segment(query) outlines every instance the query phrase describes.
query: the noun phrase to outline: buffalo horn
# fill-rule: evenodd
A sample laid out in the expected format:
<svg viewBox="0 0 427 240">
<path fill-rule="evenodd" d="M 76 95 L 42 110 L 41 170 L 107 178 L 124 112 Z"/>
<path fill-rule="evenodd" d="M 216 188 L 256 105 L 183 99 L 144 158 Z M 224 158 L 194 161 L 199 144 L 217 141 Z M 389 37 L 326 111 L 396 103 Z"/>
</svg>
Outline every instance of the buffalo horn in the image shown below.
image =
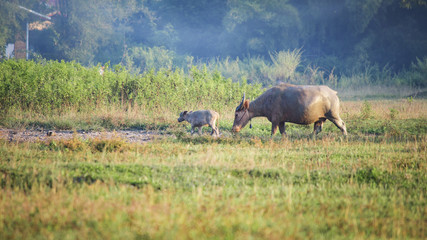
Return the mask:
<svg viewBox="0 0 427 240">
<path fill-rule="evenodd" d="M 245 94 L 244 92 L 242 99 L 242 100 L 240 104 L 236 109 L 236 111 L 240 110 L 242 108 L 245 98 Z"/>
</svg>

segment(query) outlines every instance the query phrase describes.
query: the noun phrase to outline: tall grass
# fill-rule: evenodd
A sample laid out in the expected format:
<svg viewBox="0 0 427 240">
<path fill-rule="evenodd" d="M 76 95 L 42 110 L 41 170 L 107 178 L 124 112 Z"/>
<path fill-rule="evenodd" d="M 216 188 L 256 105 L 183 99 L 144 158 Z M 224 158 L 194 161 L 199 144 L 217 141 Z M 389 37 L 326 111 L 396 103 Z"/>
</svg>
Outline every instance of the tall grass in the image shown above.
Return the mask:
<svg viewBox="0 0 427 240">
<path fill-rule="evenodd" d="M 285 81 L 289 80 L 294 77 L 297 68 L 301 62 L 301 53 L 302 55 L 301 49 L 296 49 L 292 51 L 289 50 L 285 52 L 283 51 L 270 53 L 270 57 L 273 64 L 270 71 L 269 77 L 278 81 Z"/>
<path fill-rule="evenodd" d="M 427 87 L 425 79 L 427 75 L 427 58 L 417 59 L 405 70 L 396 73 L 390 65 L 380 66 L 377 64 L 368 64 L 348 69 L 344 69 L 336 70 L 336 64 L 339 64 L 339 60 L 335 58 L 331 59 L 332 63 L 327 66 L 317 65 L 305 59 L 302 49 L 285 50 L 269 53 L 270 57 L 269 60 L 259 56 L 254 56 L 238 57 L 234 59 L 230 57 L 219 58 L 219 57 L 207 60 L 201 59 L 195 59 L 191 56 L 182 56 L 178 55 L 172 51 L 159 48 L 137 48 L 129 49 L 124 60 L 125 67 L 133 73 L 142 73 L 154 69 L 159 69 L 163 68 L 172 69 L 181 69 L 186 72 L 190 71 L 194 64 L 200 68 L 206 65 L 210 71 L 218 71 L 227 78 L 231 78 L 234 82 L 238 82 L 245 78 L 250 83 L 258 83 L 265 87 L 274 85 L 278 82 L 287 82 L 296 84 L 327 85 L 336 89 L 361 88 L 367 88 L 380 86 L 414 88 L 423 88 Z"/>
<path fill-rule="evenodd" d="M 3 112 L 13 109 L 31 110 L 44 113 L 62 112 L 71 108 L 79 110 L 88 110 L 104 106 L 118 105 L 124 108 L 131 106 L 139 106 L 151 111 L 158 110 L 178 111 L 183 108 L 213 108 L 219 110 L 231 104 L 236 105 L 243 92 L 256 97 L 263 91 L 260 85 L 250 85 L 243 81 L 239 83 L 223 77 L 218 71 L 208 71 L 206 67 L 192 67 L 188 74 L 180 69 L 172 70 L 168 69 L 152 70 L 141 75 L 131 74 L 123 67 L 119 65 L 113 67 L 113 69 L 107 68 L 103 75 L 100 75 L 98 67 L 86 68 L 75 62 L 64 62 L 48 61 L 44 63 L 38 63 L 31 61 L 19 61 L 10 60 L 0 62 L 0 108 Z"/>
<path fill-rule="evenodd" d="M 217 70 L 224 74 L 224 76 L 232 78 L 234 80 L 246 79 L 251 83 L 259 83 L 265 86 L 269 86 L 274 85 L 278 82 L 287 82 L 296 83 L 299 81 L 295 78 L 296 74 L 296 70 L 299 66 L 301 62 L 301 57 L 302 53 L 300 49 L 296 49 L 292 51 L 282 51 L 270 53 L 271 62 L 266 61 L 260 57 L 249 57 L 242 60 L 238 58 L 234 60 L 228 57 L 224 59 L 217 58 L 210 61 L 208 66 L 212 70 Z"/>
</svg>

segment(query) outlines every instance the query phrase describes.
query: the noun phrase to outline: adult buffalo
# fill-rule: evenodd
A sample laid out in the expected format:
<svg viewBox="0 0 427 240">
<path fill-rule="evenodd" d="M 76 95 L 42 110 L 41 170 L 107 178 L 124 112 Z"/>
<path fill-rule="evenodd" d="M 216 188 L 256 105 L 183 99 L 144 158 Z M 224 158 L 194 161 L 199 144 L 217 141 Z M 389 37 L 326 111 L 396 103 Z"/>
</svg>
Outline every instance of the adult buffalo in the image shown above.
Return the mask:
<svg viewBox="0 0 427 240">
<path fill-rule="evenodd" d="M 280 133 L 285 136 L 285 122 L 308 125 L 314 122 L 314 129 L 313 134 L 319 133 L 322 129 L 323 124 L 327 119 L 334 123 L 342 132 L 345 135 L 347 135 L 345 124 L 339 115 L 339 110 L 340 106 L 337 92 L 326 86 L 321 86 L 295 85 L 283 83 L 269 89 L 252 102 L 246 99 L 244 94 L 240 104 L 236 109 L 234 123 L 232 128 L 233 132 L 239 132 L 242 128 L 246 126 L 250 119 L 257 117 L 266 117 L 272 124 L 271 134 L 274 135 L 279 127 Z"/>
</svg>

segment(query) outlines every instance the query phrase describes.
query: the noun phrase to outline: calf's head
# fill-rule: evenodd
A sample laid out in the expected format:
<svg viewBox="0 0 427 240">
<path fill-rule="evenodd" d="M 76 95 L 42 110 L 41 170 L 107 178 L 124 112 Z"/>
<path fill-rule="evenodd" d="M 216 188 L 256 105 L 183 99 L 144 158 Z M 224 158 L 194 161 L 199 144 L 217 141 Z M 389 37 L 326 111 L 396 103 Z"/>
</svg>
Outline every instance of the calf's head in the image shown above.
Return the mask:
<svg viewBox="0 0 427 240">
<path fill-rule="evenodd" d="M 182 113 L 181 111 L 179 118 L 178 117 L 178 122 L 181 122 L 186 120 L 186 117 L 188 113 L 188 111 L 183 111 Z"/>
<path fill-rule="evenodd" d="M 236 108 L 235 113 L 235 117 L 232 129 L 232 131 L 237 133 L 238 132 L 243 128 L 246 126 L 250 119 L 248 110 L 249 108 L 249 100 L 245 100 L 245 93 L 239 106 Z"/>
</svg>

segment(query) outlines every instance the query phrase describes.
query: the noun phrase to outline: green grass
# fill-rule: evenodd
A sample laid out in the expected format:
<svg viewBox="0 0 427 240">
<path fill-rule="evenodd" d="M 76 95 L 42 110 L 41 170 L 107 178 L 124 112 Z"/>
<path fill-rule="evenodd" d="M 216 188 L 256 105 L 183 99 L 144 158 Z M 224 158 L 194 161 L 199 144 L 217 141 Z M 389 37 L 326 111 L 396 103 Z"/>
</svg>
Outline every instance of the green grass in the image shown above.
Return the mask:
<svg viewBox="0 0 427 240">
<path fill-rule="evenodd" d="M 236 239 L 259 238 L 277 239 L 386 238 L 414 238 L 423 239 L 426 235 L 426 206 L 425 195 L 427 188 L 426 163 L 427 139 L 425 134 L 416 138 L 398 139 L 388 136 L 373 138 L 351 137 L 344 139 L 337 133 L 330 133 L 316 139 L 305 136 L 276 139 L 253 137 L 224 137 L 216 139 L 207 136 L 193 137 L 179 133 L 176 139 L 157 140 L 146 144 L 129 144 L 119 139 L 107 140 L 81 140 L 77 138 L 65 141 L 32 143 L 17 143 L 0 141 L 0 184 L 2 193 L 0 199 L 0 239 L 29 238 L 108 238 L 176 239 L 191 238 Z"/>
</svg>

